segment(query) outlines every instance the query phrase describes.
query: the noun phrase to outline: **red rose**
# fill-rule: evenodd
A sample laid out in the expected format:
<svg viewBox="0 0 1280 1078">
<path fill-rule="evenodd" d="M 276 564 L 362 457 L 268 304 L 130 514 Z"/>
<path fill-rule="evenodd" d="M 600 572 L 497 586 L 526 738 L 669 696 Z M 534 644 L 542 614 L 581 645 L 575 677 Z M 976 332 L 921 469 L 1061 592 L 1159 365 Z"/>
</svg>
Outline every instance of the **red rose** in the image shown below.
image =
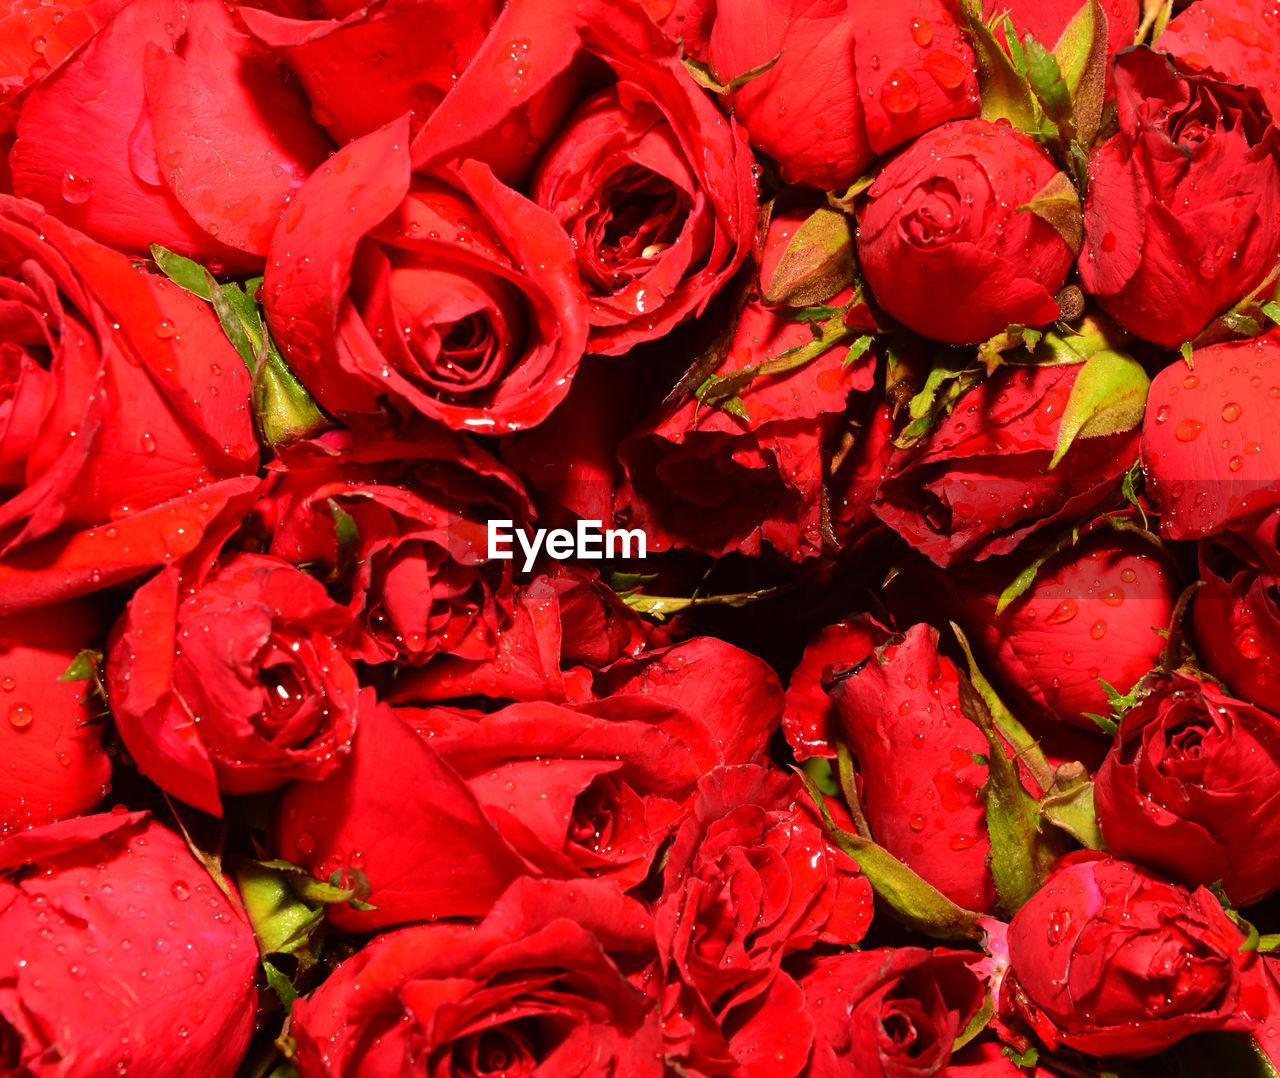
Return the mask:
<svg viewBox="0 0 1280 1078">
<path fill-rule="evenodd" d="M 1112 709 L 1100 680 L 1125 693 L 1159 662 L 1179 593 L 1179 583 L 1170 560 L 1146 539 L 1102 527 L 1041 565 L 1031 586 L 999 615 L 995 611 L 1002 591 L 1013 582 L 1026 563 L 991 562 L 944 571 L 916 565 L 896 576 L 889 586 L 894 614 L 956 620 L 980 652 L 983 671 L 998 683 L 1002 696 L 1020 718 L 1034 718 L 1051 726 L 1066 722 L 1095 734 L 1098 728 L 1089 715 L 1108 715 Z"/>
<path fill-rule="evenodd" d="M 249 411 L 249 376 L 207 305 L 161 278 L 133 269 L 128 260 L 62 225 L 31 204 L 0 195 L 0 283 L 9 299 L 5 347 L 0 357 L 0 615 L 120 583 L 188 554 L 227 504 L 255 488 L 258 451 Z"/>
<path fill-rule="evenodd" d="M 677 544 L 720 556 L 732 550 L 758 555 L 766 543 L 795 561 L 820 553 L 824 484 L 833 449 L 830 443 L 851 398 L 867 394 L 874 382 L 875 353 L 869 349 L 856 364 L 843 365 L 848 348 L 835 346 L 801 367 L 759 379 L 741 392 L 745 415 L 708 407 L 687 395 L 640 426 L 617 449 L 627 475 L 616 501 L 629 526 L 643 528 L 655 550 Z M 753 367 L 814 341 L 814 332 L 788 309 L 768 307 L 758 297 L 744 305 L 717 374 Z M 808 217 L 807 209 L 791 209 L 772 217 L 760 268 L 761 288 L 766 286 L 793 235 Z M 848 288 L 825 300 L 832 307 L 847 303 L 853 293 Z"/>
<path fill-rule="evenodd" d="M 521 0 L 507 5 L 469 66 L 414 140 L 414 167 L 432 167 L 462 154 L 486 160 L 502 149 L 502 129 L 519 130 L 534 99 L 581 77 L 589 90 L 541 155 L 529 188 L 532 199 L 551 213 L 573 240 L 592 322 L 591 351 L 617 354 L 640 341 L 661 338 L 675 325 L 702 311 L 716 290 L 734 274 L 754 241 L 756 199 L 751 154 L 741 133 L 724 118 L 683 68 L 677 53 L 636 0 Z"/>
<path fill-rule="evenodd" d="M 1078 520 L 1105 499 L 1137 455 L 1137 431 L 1076 440 L 1053 473 L 1048 470 L 1079 366 L 999 368 L 992 377 L 967 392 L 923 443 L 894 453 L 877 495 L 876 514 L 920 552 L 944 568 L 959 560 L 977 560 L 1013 551 L 1024 539 L 1040 530 Z"/>
<path fill-rule="evenodd" d="M 815 1044 L 807 1078 L 839 1078 L 851 1074 L 875 1078 L 923 1078 L 943 1072 L 955 1042 L 982 1006 L 986 995 L 982 982 L 970 967 L 974 954 L 955 950 L 903 947 L 850 953 L 814 960 L 801 982 L 805 996 L 805 1009 L 815 1024 Z"/>
<path fill-rule="evenodd" d="M 0 754 L 9 764 L 0 770 L 0 837 L 16 830 L 41 825 L 92 810 L 109 788 L 112 764 L 102 746 L 102 725 L 97 721 L 100 702 L 88 692 L 89 682 L 59 680 L 83 649 L 91 646 L 97 633 L 97 620 L 83 603 L 70 602 L 0 618 Z"/>
<path fill-rule="evenodd" d="M 1198 653 L 1206 669 L 1225 683 L 1232 693 L 1274 714 L 1280 714 L 1280 679 L 1277 675 L 1277 658 L 1280 654 L 1280 575 L 1254 566 L 1208 543 L 1201 543 L 1200 576 L 1203 583 L 1196 591 L 1192 609 Z"/>
<path fill-rule="evenodd" d="M 978 114 L 979 106 L 974 58 L 950 6 L 940 0 L 917 0 L 892 7 L 827 0 L 816 4 L 777 0 L 754 6 L 737 0 L 681 0 L 663 25 L 670 37 L 682 39 L 686 53 L 709 66 L 713 76 L 725 84 L 772 61 L 772 66 L 729 94 L 727 102 L 747 130 L 753 144 L 779 161 L 783 181 L 826 189 L 845 188 L 858 178 L 877 157 L 944 121 Z"/>
<path fill-rule="evenodd" d="M 1095 795 L 1099 822 L 1110 853 L 1138 862 L 1192 885 L 1220 883 L 1234 905 L 1247 906 L 1280 888 L 1280 794 L 1275 780 L 1280 771 L 1280 718 L 1223 693 L 1208 681 L 1178 673 L 1163 680 L 1122 718 L 1116 743 L 1096 776 Z"/>
<path fill-rule="evenodd" d="M 311 997 L 294 1003 L 290 1032 L 297 1041 L 296 1065 L 303 1078 L 378 1078 L 415 1069 L 469 1078 L 498 1074 L 608 1074 L 623 1078 L 660 1078 L 663 1072 L 658 1021 L 650 1001 L 626 981 L 613 956 L 644 948 L 651 929 L 644 908 L 599 884 L 522 880 L 505 893 L 479 927 L 440 924 L 411 927 L 377 938 L 340 966 Z"/>
<path fill-rule="evenodd" d="M 1173 348 L 1193 339 L 1214 319 L 1259 285 L 1273 268 L 1280 252 L 1280 138 L 1258 93 L 1202 75 L 1179 73 L 1168 56 L 1139 47 L 1117 58 L 1113 66 L 1120 130 L 1090 159 L 1088 191 L 1084 211 L 1085 239 L 1079 262 L 1081 283 L 1124 328 L 1147 340 Z"/>
<path fill-rule="evenodd" d="M 970 120 L 944 124 L 917 139 L 878 174 L 859 217 L 858 252 L 863 274 L 883 309 L 924 336 L 956 344 L 976 344 L 1014 325 L 1042 326 L 1060 315 L 1055 297 L 1071 266 L 1074 252 L 1055 228 L 1033 212 L 1018 212 L 1052 181 L 1066 182 L 1051 158 L 1028 137 L 1004 123 Z"/>
<path fill-rule="evenodd" d="M 510 622 L 512 561 L 488 558 L 487 520 L 491 518 L 525 521 L 532 511 L 516 476 L 471 442 L 433 426 L 402 438 L 377 440 L 335 431 L 283 451 L 270 495 L 255 509 L 269 533 L 270 553 L 317 569 L 347 601 L 357 623 L 349 655 L 366 662 L 422 663 L 442 651 L 470 661 L 492 658 L 499 629 Z"/>
<path fill-rule="evenodd" d="M 800 1074 L 812 1043 L 809 1023 L 800 1017 L 803 999 L 792 977 L 781 969 L 784 957 L 823 942 L 853 946 L 864 936 L 871 922 L 871 888 L 854 862 L 828 842 L 812 802 L 794 777 L 755 766 L 714 770 L 700 781 L 692 813 L 681 826 L 666 856 L 662 894 L 654 906 L 655 931 L 661 960 L 670 972 L 664 1000 L 668 1054 L 694 1057 L 681 1063 L 684 1069 L 716 1073 L 716 1059 L 734 1058 L 742 1075 L 780 1076 Z M 708 1036 L 721 1043 L 710 1059 L 699 1041 Z M 695 1033 L 685 1027 L 701 1022 L 707 1028 Z"/>
<path fill-rule="evenodd" d="M 593 698 L 592 672 L 607 667 L 624 655 L 638 655 L 651 643 L 665 643 L 665 633 L 633 612 L 608 585 L 576 568 L 563 567 L 537 577 L 516 591 L 512 624 L 497 634 L 496 654 L 477 659 L 440 654 L 419 670 L 400 672 L 388 698 L 393 703 L 430 703 L 458 697 L 478 696 L 515 701 L 542 700 L 575 703 Z"/>
<path fill-rule="evenodd" d="M 624 891 L 643 882 L 660 847 L 687 813 L 687 802 L 701 771 L 677 732 L 664 729 L 667 712 L 662 704 L 650 703 L 647 715 L 635 708 L 622 711 L 607 702 L 575 710 L 544 702 L 519 703 L 463 723 L 449 709 L 403 710 L 399 713 L 466 782 L 497 830 L 546 876 L 608 878 Z M 322 860 L 316 869 L 323 878 L 328 867 Z M 364 862 L 372 867 L 372 854 Z"/>
<path fill-rule="evenodd" d="M 119 1073 L 154 1078 L 181 1073 L 196 1078 L 222 1078 L 235 1072 L 254 1029 L 258 950 L 237 898 L 220 890 L 178 836 L 140 812 L 82 817 L 0 839 L 0 963 L 7 973 L 0 981 L 0 1049 L 6 1070 L 38 1078 L 86 1078 Z"/>
<path fill-rule="evenodd" d="M 366 899 L 376 908 L 362 911 L 336 904 L 328 907 L 329 920 L 344 930 L 366 932 L 412 921 L 483 916 L 513 880 L 536 872 L 497 829 L 463 778 L 435 751 L 429 739 L 419 735 L 388 706 L 376 702 L 371 689 L 363 691 L 352 750 L 329 777 L 318 782 L 295 783 L 285 789 L 277 805 L 273 830 L 275 854 L 328 879 L 335 870 L 356 869 L 364 873 L 372 889 Z"/>
<path fill-rule="evenodd" d="M 470 160 L 438 177 L 410 176 L 409 129 L 403 118 L 340 149 L 300 190 L 276 230 L 262 294 L 271 330 L 294 369 L 322 406 L 341 416 L 379 423 L 387 400 L 403 415 L 423 414 L 455 428 L 493 435 L 537 424 L 564 396 L 587 339 L 586 311 L 572 262 L 573 248 L 550 215 L 495 179 L 488 167 Z"/>
<path fill-rule="evenodd" d="M 1189 539 L 1214 534 L 1224 529 L 1249 528 L 1249 522 L 1280 505 L 1280 450 L 1273 435 L 1276 401 L 1280 396 L 1280 374 L 1271 371 L 1280 354 L 1280 330 L 1273 330 L 1262 337 L 1214 345 L 1194 352 L 1192 368 L 1176 362 L 1161 370 L 1151 383 L 1142 430 L 1142 460 L 1150 491 L 1161 505 L 1160 532 L 1168 538 Z"/>
<path fill-rule="evenodd" d="M 1191 893 L 1127 863 L 1084 851 L 1063 859 L 1045 884 L 1015 915 L 1009 927 L 1010 970 L 1002 984 L 998 1006 L 1002 1013 L 1019 1017 L 1051 1049 L 1062 1047 L 1093 1054 L 1133 1058 L 1153 1055 L 1191 1033 L 1207 1030 L 1249 1030 L 1257 1023 L 1249 1011 L 1257 1002 L 1245 985 L 1247 970 L 1258 960 L 1252 952 L 1242 951 L 1243 936 L 1210 892 L 1203 888 Z"/>
<path fill-rule="evenodd" d="M 870 657 L 851 656 L 856 664 L 832 666 L 826 684 L 840 717 L 839 733 L 856 757 L 865 812 L 874 840 L 961 907 L 984 912 L 992 908 L 997 895 L 986 862 L 989 847 L 982 790 L 988 769 L 972 757 L 990 751 L 981 731 L 965 717 L 959 705 L 959 671 L 953 662 L 937 652 L 937 630 L 921 623 L 877 647 Z"/>
<path fill-rule="evenodd" d="M 1253 87 L 1260 92 L 1267 103 L 1273 118 L 1280 116 L 1280 88 L 1277 84 L 1277 57 L 1280 53 L 1280 28 L 1274 7 L 1247 0 L 1196 0 L 1171 21 L 1156 43 L 1158 49 L 1172 54 L 1181 65 L 1214 74 L 1231 82 Z"/>
<path fill-rule="evenodd" d="M 167 792 L 217 816 L 221 814 L 220 794 L 242 794 L 274 789 L 293 779 L 320 779 L 332 771 L 349 746 L 355 725 L 357 678 L 341 647 L 351 619 L 347 611 L 330 599 L 321 583 L 283 560 L 254 554 L 232 554 L 213 568 L 167 569 L 137 590 L 112 635 L 107 673 L 115 724 L 142 772 Z"/>
<path fill-rule="evenodd" d="M 835 758 L 835 743 L 839 738 L 839 711 L 823 686 L 824 671 L 829 666 L 851 666 L 870 656 L 875 648 L 885 643 L 894 634 L 868 614 L 860 614 L 826 627 L 810 640 L 792 673 L 786 692 L 783 726 L 789 746 L 799 760 L 815 757 Z"/>
<path fill-rule="evenodd" d="M 11 163 L 15 193 L 35 200 L 56 216 L 110 246 L 144 256 L 153 242 L 234 271 L 261 267 L 278 216 L 305 176 L 328 155 L 329 141 L 308 115 L 305 100 L 275 58 L 245 34 L 219 0 L 134 0 L 59 71 L 31 90 L 21 105 Z"/>
<path fill-rule="evenodd" d="M 622 709 L 635 703 L 647 710 L 647 700 L 667 704 L 672 714 L 672 728 L 691 749 L 705 772 L 720 764 L 762 763 L 781 720 L 784 695 L 776 674 L 764 659 L 715 637 L 693 637 L 671 646 L 647 652 L 636 658 L 619 661 L 596 680 L 596 696 L 609 699 L 611 705 Z"/>
<path fill-rule="evenodd" d="M 240 6 L 237 11 L 244 24 L 288 65 L 308 94 L 312 115 L 340 145 L 367 134 L 409 112 L 415 130 L 424 122 L 470 61 L 503 6 L 495 0 L 425 4 L 409 0 L 396 0 L 368 7 L 346 3 L 323 2 L 305 7 L 305 14 Z"/>
</svg>

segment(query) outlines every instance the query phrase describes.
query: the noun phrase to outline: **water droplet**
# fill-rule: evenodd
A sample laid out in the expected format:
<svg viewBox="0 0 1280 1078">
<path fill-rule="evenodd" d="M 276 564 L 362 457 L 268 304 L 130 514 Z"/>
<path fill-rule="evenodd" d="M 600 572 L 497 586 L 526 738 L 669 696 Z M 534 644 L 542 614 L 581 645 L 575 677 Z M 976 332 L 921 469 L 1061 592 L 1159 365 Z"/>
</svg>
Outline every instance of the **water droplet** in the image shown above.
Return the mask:
<svg viewBox="0 0 1280 1078">
<path fill-rule="evenodd" d="M 1090 627 L 1090 636 L 1096 640 L 1101 638 L 1106 634 L 1107 625 L 1104 620 L 1099 620 Z"/>
<path fill-rule="evenodd" d="M 24 730 L 30 727 L 34 717 L 31 707 L 22 701 L 10 706 L 7 717 L 10 724 L 14 729 Z"/>
<path fill-rule="evenodd" d="M 959 851 L 971 848 L 975 845 L 975 841 L 974 836 L 959 834 L 952 837 L 949 844 L 952 850 Z"/>
<path fill-rule="evenodd" d="M 886 111 L 894 114 L 903 115 L 913 111 L 919 106 L 920 96 L 918 85 L 906 69 L 898 66 L 891 74 L 881 90 L 881 102 Z"/>
<path fill-rule="evenodd" d="M 1242 409 L 1240 404 L 1233 402 L 1226 403 L 1222 410 L 1222 419 L 1226 422 L 1234 422 L 1239 419 Z"/>
<path fill-rule="evenodd" d="M 1243 461 L 1241 457 L 1236 454 L 1229 459 L 1228 464 L 1230 470 L 1234 472 L 1239 471 L 1243 465 Z"/>
<path fill-rule="evenodd" d="M 918 832 L 922 831 L 926 825 L 926 821 L 923 815 L 917 814 L 910 817 L 909 824 L 911 830 Z"/>
<path fill-rule="evenodd" d="M 1070 923 L 1070 914 L 1064 910 L 1058 910 L 1051 913 L 1047 921 L 1046 936 L 1048 943 L 1052 946 L 1058 944 Z"/>
<path fill-rule="evenodd" d="M 176 328 L 170 320 L 166 319 L 162 319 L 157 325 L 155 331 L 156 336 L 165 339 L 173 338 L 177 332 Z"/>
<path fill-rule="evenodd" d="M 1052 625 L 1062 624 L 1073 619 L 1078 614 L 1078 605 L 1073 599 L 1065 599 L 1045 618 L 1045 623 Z"/>
<path fill-rule="evenodd" d="M 1099 594 L 1099 598 L 1102 602 L 1110 606 L 1116 607 L 1123 603 L 1125 596 L 1123 589 L 1118 586 L 1114 586 L 1105 590 Z"/>
<path fill-rule="evenodd" d="M 67 172 L 63 175 L 61 183 L 61 195 L 66 202 L 77 205 L 87 202 L 91 192 L 91 182 L 88 178 Z"/>
<path fill-rule="evenodd" d="M 144 432 L 141 436 L 140 441 L 143 451 L 148 454 L 153 454 L 156 452 L 157 444 L 153 435 L 148 432 Z"/>
<path fill-rule="evenodd" d="M 1159 408 L 1155 416 L 1155 422 L 1158 424 L 1164 423 L 1168 419 L 1171 409 L 1169 405 L 1165 404 Z"/>
<path fill-rule="evenodd" d="M 0 679 L 0 690 L 7 692 L 12 692 L 16 685 L 16 679 L 11 675 L 6 675 Z"/>
<path fill-rule="evenodd" d="M 314 834 L 308 830 L 303 830 L 299 832 L 294 841 L 295 849 L 304 856 L 309 855 L 315 851 L 316 841 Z"/>
<path fill-rule="evenodd" d="M 1188 418 L 1180 421 L 1175 431 L 1175 437 L 1182 442 L 1190 442 L 1197 438 L 1204 429 L 1204 424 L 1197 420 Z"/>
<path fill-rule="evenodd" d="M 923 47 L 930 45 L 933 39 L 933 28 L 928 21 L 914 16 L 909 22 L 910 31 L 913 39 L 918 46 Z"/>
<path fill-rule="evenodd" d="M 188 884 L 182 880 L 177 880 L 171 886 L 171 892 L 176 900 L 183 902 L 187 901 L 190 897 L 190 889 Z"/>
<path fill-rule="evenodd" d="M 1135 581 L 1137 577 L 1136 571 L 1131 568 L 1127 568 L 1122 571 L 1121 576 L 1122 582 L 1131 583 Z"/>
</svg>

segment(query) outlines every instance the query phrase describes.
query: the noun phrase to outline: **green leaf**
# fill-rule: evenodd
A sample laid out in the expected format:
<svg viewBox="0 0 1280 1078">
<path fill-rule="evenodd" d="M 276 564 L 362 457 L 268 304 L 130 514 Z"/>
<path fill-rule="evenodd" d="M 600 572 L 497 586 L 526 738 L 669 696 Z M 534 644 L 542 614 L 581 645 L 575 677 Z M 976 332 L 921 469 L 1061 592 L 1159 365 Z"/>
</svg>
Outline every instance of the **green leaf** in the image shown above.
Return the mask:
<svg viewBox="0 0 1280 1078">
<path fill-rule="evenodd" d="M 207 281 L 207 271 L 197 263 L 158 244 L 149 245 L 153 260 L 165 276 L 185 290 L 206 301 L 210 299 Z"/>
<path fill-rule="evenodd" d="M 1078 192 L 1065 173 L 1059 171 L 1029 202 L 1018 207 L 1016 211 L 1034 213 L 1056 230 L 1075 255 L 1079 254 L 1083 240 L 1083 216 Z"/>
<path fill-rule="evenodd" d="M 265 974 L 268 986 L 276 995 L 286 1010 L 292 1007 L 293 1002 L 300 997 L 290 979 L 277 967 L 267 959 L 263 959 L 261 964 Z"/>
<path fill-rule="evenodd" d="M 727 94 L 740 88 L 771 69 L 779 60 L 781 51 L 771 59 L 746 71 L 726 82 L 719 81 L 712 72 L 709 66 L 691 58 L 684 58 L 684 65 L 697 84 L 719 95 Z"/>
<path fill-rule="evenodd" d="M 853 230 L 846 214 L 821 206 L 811 214 L 792 236 L 776 266 L 763 296 L 764 303 L 775 306 L 806 307 L 824 302 L 852 283 L 857 275 Z"/>
<path fill-rule="evenodd" d="M 660 622 L 674 615 L 697 607 L 714 606 L 726 606 L 737 608 L 781 594 L 794 589 L 797 584 L 790 583 L 752 592 L 704 596 L 682 597 L 652 596 L 638 592 L 618 593 L 624 602 L 633 609 Z"/>
<path fill-rule="evenodd" d="M 68 667 L 58 676 L 58 681 L 62 682 L 79 681 L 97 681 L 103 658 L 103 651 L 91 649 L 84 649 L 79 652 Z"/>
<path fill-rule="evenodd" d="M 1061 536 L 1042 551 L 1002 592 L 998 600 L 996 611 L 997 616 L 1001 615 L 1009 605 L 1024 594 L 1031 587 L 1043 566 L 1052 558 L 1067 547 L 1074 544 L 1078 538 L 1078 532 L 1073 530 Z"/>
<path fill-rule="evenodd" d="M 1028 83 L 1038 99 L 1045 115 L 1058 126 L 1070 121 L 1072 111 L 1071 95 L 1058 64 L 1056 57 L 1028 33 L 1024 41 Z"/>
<path fill-rule="evenodd" d="M 1179 353 L 1189 369 L 1194 369 L 1193 357 L 1194 347 L 1193 343 L 1189 341 L 1184 343 L 1180 346 Z"/>
<path fill-rule="evenodd" d="M 1005 1045 L 1002 1049 L 1002 1054 L 1008 1058 L 1017 1066 L 1023 1068 L 1035 1067 L 1039 1059 L 1039 1050 L 1033 1046 L 1028 1047 L 1025 1051 L 1019 1052 L 1011 1046 Z"/>
<path fill-rule="evenodd" d="M 978 1036 L 991 1022 L 994 1017 L 994 1007 L 991 995 L 989 991 L 984 994 L 984 1002 L 970 1020 L 964 1029 L 959 1032 L 952 1046 L 952 1052 L 958 1051 Z"/>
<path fill-rule="evenodd" d="M 931 431 L 942 415 L 949 413 L 963 394 L 981 381 L 985 372 L 982 366 L 957 366 L 967 361 L 958 357 L 954 360 L 943 360 L 932 368 L 923 386 L 911 399 L 908 406 L 910 421 L 893 440 L 893 446 L 902 449 L 910 448 Z"/>
<path fill-rule="evenodd" d="M 1087 773 L 1082 777 L 1073 775 L 1071 782 L 1065 782 L 1061 777 L 1066 764 L 1059 768 L 1059 789 L 1045 797 L 1039 806 L 1043 818 L 1069 835 L 1087 849 L 1102 850 L 1104 845 L 1098 824 L 1094 800 L 1094 784 L 1087 780 Z"/>
<path fill-rule="evenodd" d="M 834 777 L 830 763 L 827 759 L 820 757 L 810 757 L 800 765 L 814 784 L 824 796 L 836 796 L 839 792 L 839 788 Z"/>
<path fill-rule="evenodd" d="M 235 282 L 220 286 L 209 273 L 205 271 L 209 298 L 228 341 L 240 356 L 250 372 L 254 371 L 256 356 L 261 343 L 261 320 L 252 301 L 248 301 L 252 308 L 251 316 L 246 310 L 246 295 Z M 251 336 L 249 322 L 257 323 L 256 342 Z"/>
<path fill-rule="evenodd" d="M 1260 305 L 1260 309 L 1265 316 L 1274 324 L 1280 324 L 1280 304 L 1273 300 L 1269 300 Z"/>
<path fill-rule="evenodd" d="M 855 859 L 876 893 L 895 916 L 910 927 L 935 938 L 979 940 L 982 934 L 978 924 L 981 915 L 957 905 L 876 843 L 841 829 L 833 821 L 822 793 L 807 773 L 797 769 L 836 844 Z"/>
<path fill-rule="evenodd" d="M 323 920 L 323 911 L 316 911 L 297 895 L 289 880 L 297 866 L 289 866 L 286 870 L 276 867 L 280 862 L 262 864 L 248 862 L 237 867 L 236 878 L 246 912 L 262 953 L 296 953 L 308 949 L 310 936 Z"/>
<path fill-rule="evenodd" d="M 1173 0 L 1142 0 L 1142 19 L 1134 43 L 1145 42 L 1155 43 L 1164 31 L 1172 16 Z"/>
<path fill-rule="evenodd" d="M 1020 325 L 1013 324 L 978 346 L 978 358 L 984 365 L 987 374 L 991 374 L 998 366 L 1005 362 L 1004 353 L 1023 347 L 1028 353 L 1034 353 L 1043 336 L 1043 332 Z"/>
<path fill-rule="evenodd" d="M 982 118 L 991 121 L 1006 119 L 1017 128 L 1029 134 L 1040 132 L 1041 120 L 1026 78 L 983 20 L 981 0 L 962 0 L 962 11 L 977 64 Z"/>
<path fill-rule="evenodd" d="M 1048 467 L 1054 469 L 1077 438 L 1097 437 L 1132 429 L 1142 421 L 1150 380 L 1141 364 L 1126 354 L 1107 350 L 1095 354 L 1083 367 L 1077 376 L 1061 421 L 1057 445 Z"/>
<path fill-rule="evenodd" d="M 869 335 L 860 336 L 849 348 L 841 365 L 846 369 L 850 367 L 867 352 L 874 342 L 874 337 Z"/>
</svg>

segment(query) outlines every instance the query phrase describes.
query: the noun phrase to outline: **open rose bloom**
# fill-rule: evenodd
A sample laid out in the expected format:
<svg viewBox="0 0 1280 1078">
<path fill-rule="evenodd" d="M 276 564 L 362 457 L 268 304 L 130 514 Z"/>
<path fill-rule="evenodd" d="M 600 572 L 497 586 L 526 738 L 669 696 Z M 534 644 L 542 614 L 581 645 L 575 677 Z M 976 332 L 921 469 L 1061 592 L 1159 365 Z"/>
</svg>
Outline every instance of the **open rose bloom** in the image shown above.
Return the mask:
<svg viewBox="0 0 1280 1078">
<path fill-rule="evenodd" d="M 12 0 L 0 24 L 0 1078 L 1275 1078 L 1280 1048 L 1280 2 L 1256 0 Z"/>
</svg>

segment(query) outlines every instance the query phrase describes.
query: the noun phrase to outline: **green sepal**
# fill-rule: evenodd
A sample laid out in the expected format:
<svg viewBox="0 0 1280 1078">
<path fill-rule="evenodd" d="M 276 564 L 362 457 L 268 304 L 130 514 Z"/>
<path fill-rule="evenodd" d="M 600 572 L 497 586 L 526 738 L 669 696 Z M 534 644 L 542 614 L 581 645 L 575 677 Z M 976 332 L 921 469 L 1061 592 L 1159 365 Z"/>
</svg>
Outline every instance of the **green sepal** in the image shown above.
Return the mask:
<svg viewBox="0 0 1280 1078">
<path fill-rule="evenodd" d="M 995 36 L 991 27 L 982 19 L 982 0 L 962 0 L 961 10 L 977 64 L 982 119 L 993 121 L 1005 118 L 1016 128 L 1030 134 L 1039 133 L 1041 128 L 1040 116 L 1025 74 Z M 1015 36 L 1009 46 L 1016 47 Z"/>
<path fill-rule="evenodd" d="M 270 336 L 263 326 L 263 345 L 253 372 L 251 396 L 255 421 L 262 441 L 273 448 L 315 436 L 333 425 L 303 384 L 299 381 L 271 341 Z"/>
<path fill-rule="evenodd" d="M 718 95 L 728 94 L 752 81 L 772 68 L 780 59 L 781 51 L 771 59 L 746 71 L 726 82 L 722 82 L 715 77 L 708 65 L 688 57 L 684 57 L 684 65 L 689 74 L 698 85 Z"/>
<path fill-rule="evenodd" d="M 75 657 L 67 668 L 59 675 L 57 680 L 61 682 L 80 681 L 97 681 L 103 659 L 103 652 L 95 649 L 83 649 Z"/>
<path fill-rule="evenodd" d="M 203 266 L 156 243 L 151 243 L 150 248 L 152 257 L 158 267 L 165 276 L 179 286 L 207 302 L 210 298 L 207 282 L 207 272 Z"/>
<path fill-rule="evenodd" d="M 1074 528 L 1060 536 L 1046 547 L 1000 594 L 996 608 L 997 616 L 1001 615 L 1009 605 L 1024 594 L 1032 585 L 1046 563 L 1063 550 L 1077 542 L 1079 537 L 1079 527 Z"/>
<path fill-rule="evenodd" d="M 1130 44 L 1126 42 L 1115 49 L 1109 49 L 1108 36 L 1109 28 L 1105 13 L 1099 0 L 1086 0 L 1080 9 L 1067 25 L 1054 48 L 1054 55 L 1072 101 L 1072 120 L 1075 137 L 1086 150 L 1091 147 L 1099 131 L 1105 100 L 1105 84 L 1109 55 Z"/>
<path fill-rule="evenodd" d="M 957 905 L 878 844 L 836 826 L 827 808 L 824 795 L 809 775 L 801 769 L 796 769 L 814 801 L 834 842 L 857 861 L 863 874 L 895 917 L 911 928 L 935 938 L 979 940 L 983 934 L 978 923 L 982 915 Z"/>
<path fill-rule="evenodd" d="M 791 238 L 776 266 L 762 298 L 768 305 L 804 308 L 823 303 L 854 282 L 857 274 L 853 230 L 846 214 L 820 206 L 800 226 Z"/>
<path fill-rule="evenodd" d="M 1099 437 L 1132 429 L 1142 422 L 1150 380 L 1141 364 L 1125 353 L 1105 350 L 1097 353 L 1085 363 L 1075 379 L 1060 425 L 1057 446 L 1048 466 L 1052 471 L 1078 438 Z"/>
<path fill-rule="evenodd" d="M 293 1002 L 301 997 L 289 977 L 270 961 L 264 958 L 261 962 L 268 986 L 275 994 L 286 1010 L 292 1007 Z"/>
<path fill-rule="evenodd" d="M 1098 824 L 1094 800 L 1094 784 L 1090 781 L 1082 764 L 1061 764 L 1055 778 L 1055 790 L 1044 797 L 1040 804 L 1040 811 L 1044 820 L 1066 833 L 1083 847 L 1094 850 L 1104 850 L 1104 843 Z"/>
<path fill-rule="evenodd" d="M 1043 220 L 1056 230 L 1074 254 L 1079 254 L 1083 241 L 1083 216 L 1078 192 L 1068 176 L 1062 172 L 1057 172 L 1051 180 L 1027 203 L 1018 207 L 1016 212 L 1031 212 Z"/>
</svg>

